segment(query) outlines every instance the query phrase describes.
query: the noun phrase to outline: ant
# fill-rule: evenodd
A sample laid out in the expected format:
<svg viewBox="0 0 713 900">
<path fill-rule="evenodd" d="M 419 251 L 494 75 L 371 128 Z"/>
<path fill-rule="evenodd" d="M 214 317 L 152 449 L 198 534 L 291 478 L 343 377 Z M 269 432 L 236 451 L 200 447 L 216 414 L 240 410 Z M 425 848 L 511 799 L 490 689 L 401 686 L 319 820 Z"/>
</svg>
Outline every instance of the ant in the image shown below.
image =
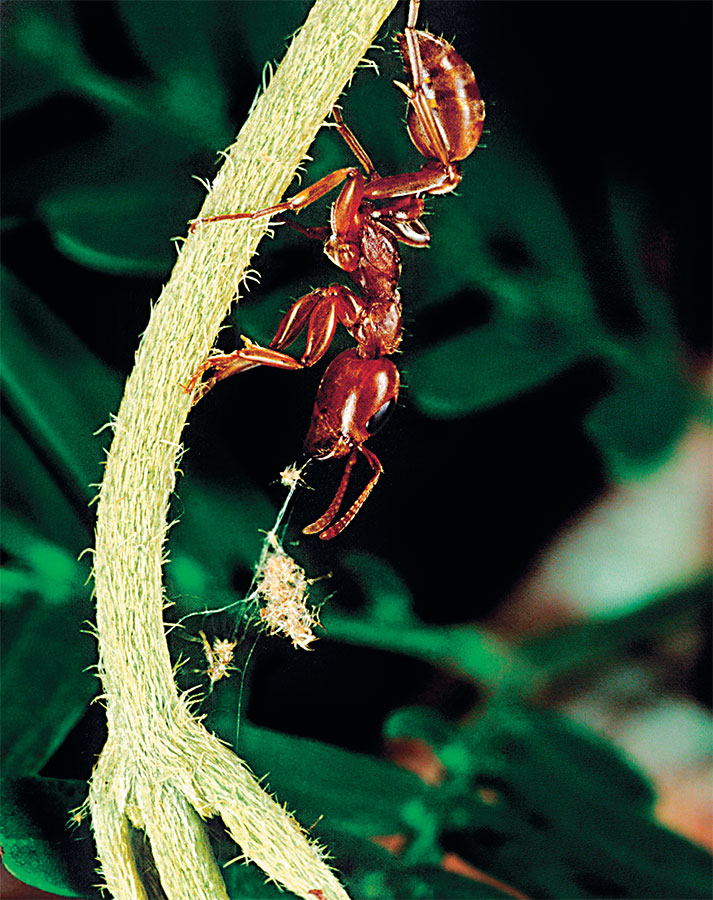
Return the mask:
<svg viewBox="0 0 713 900">
<path fill-rule="evenodd" d="M 414 146 L 427 160 L 419 171 L 381 177 L 336 107 L 333 111 L 335 126 L 365 172 L 354 166 L 338 169 L 278 205 L 248 213 L 231 213 L 194 220 L 191 231 L 204 223 L 275 216 L 307 237 L 323 241 L 325 254 L 350 277 L 359 292 L 339 283 L 314 290 L 297 300 L 286 313 L 267 348 L 243 338 L 246 345 L 234 353 L 208 357 L 193 375 L 185 390 L 195 392 L 196 403 L 217 381 L 260 365 L 292 370 L 313 366 L 324 356 L 340 322 L 356 341 L 357 347 L 341 352 L 328 366 L 319 386 L 304 448 L 307 455 L 321 459 L 348 457 L 337 492 L 325 513 L 302 531 L 328 541 L 347 528 L 384 472 L 378 457 L 364 445 L 384 423 L 397 402 L 400 376 L 390 357 L 397 352 L 402 336 L 402 307 L 398 289 L 401 265 L 397 241 L 413 247 L 427 247 L 431 236 L 421 221 L 425 195 L 453 192 L 461 180 L 459 162 L 474 152 L 483 130 L 484 107 L 471 66 L 443 38 L 415 29 L 420 0 L 410 0 L 407 25 L 397 40 L 410 84 L 395 83 L 408 97 L 407 127 Z M 285 212 L 299 212 L 341 184 L 341 192 L 332 206 L 330 226 L 305 227 L 282 217 Z M 348 510 L 336 520 L 351 474 L 360 453 L 373 470 L 369 481 Z M 306 348 L 299 360 L 283 352 L 306 327 Z"/>
</svg>

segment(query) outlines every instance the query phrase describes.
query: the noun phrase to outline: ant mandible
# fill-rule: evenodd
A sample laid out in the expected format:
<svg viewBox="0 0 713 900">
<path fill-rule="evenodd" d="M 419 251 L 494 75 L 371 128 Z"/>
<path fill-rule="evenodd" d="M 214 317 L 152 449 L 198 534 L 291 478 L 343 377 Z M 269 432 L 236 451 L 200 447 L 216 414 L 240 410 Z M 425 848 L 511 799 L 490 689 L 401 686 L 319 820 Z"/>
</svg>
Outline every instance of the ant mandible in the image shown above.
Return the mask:
<svg viewBox="0 0 713 900">
<path fill-rule="evenodd" d="M 425 194 L 443 194 L 454 190 L 462 178 L 458 162 L 471 154 L 479 142 L 486 114 L 472 69 L 446 40 L 415 28 L 420 0 L 411 0 L 405 32 L 396 36 L 410 84 L 396 83 L 408 97 L 407 129 L 414 145 L 427 161 L 419 171 L 381 177 L 336 107 L 333 111 L 335 126 L 364 170 L 348 167 L 334 171 L 280 204 L 253 212 L 217 215 L 193 221 L 191 228 L 208 223 L 297 213 L 341 184 L 341 192 L 332 207 L 330 226 L 308 228 L 286 219 L 279 219 L 308 237 L 323 241 L 325 254 L 350 277 L 360 294 L 340 283 L 317 289 L 297 300 L 285 314 L 268 348 L 244 339 L 245 346 L 234 353 L 207 357 L 185 388 L 195 394 L 196 403 L 218 381 L 260 365 L 292 370 L 313 366 L 324 356 L 340 322 L 356 341 L 357 347 L 341 352 L 328 366 L 319 386 L 304 448 L 307 455 L 321 460 L 347 457 L 346 468 L 336 493 L 325 514 L 302 530 L 328 541 L 344 530 L 364 503 L 384 470 L 377 456 L 364 445 L 384 422 L 398 400 L 399 372 L 389 357 L 397 351 L 402 337 L 402 308 L 398 288 L 401 264 L 397 241 L 415 247 L 427 247 L 431 237 L 421 221 Z M 358 454 L 363 455 L 373 471 L 370 480 L 348 510 L 336 520 Z M 283 352 L 306 327 L 306 348 L 299 361 Z"/>
</svg>

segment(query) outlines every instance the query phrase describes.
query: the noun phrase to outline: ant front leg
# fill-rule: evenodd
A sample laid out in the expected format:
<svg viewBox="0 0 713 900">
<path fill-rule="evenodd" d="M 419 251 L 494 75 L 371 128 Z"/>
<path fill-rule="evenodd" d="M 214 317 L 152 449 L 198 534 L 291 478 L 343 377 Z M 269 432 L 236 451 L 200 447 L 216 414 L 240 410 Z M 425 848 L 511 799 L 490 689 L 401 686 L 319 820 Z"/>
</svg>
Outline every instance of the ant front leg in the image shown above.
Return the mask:
<svg viewBox="0 0 713 900">
<path fill-rule="evenodd" d="M 358 445 L 350 454 L 339 486 L 332 502 L 324 514 L 318 520 L 302 529 L 303 533 L 309 535 L 319 533 L 320 540 L 329 540 L 341 533 L 351 522 L 370 494 L 383 473 L 383 468 L 378 458 L 370 449 Z M 366 486 L 345 514 L 335 522 L 330 525 L 337 513 L 344 497 L 352 470 L 357 460 L 357 453 L 361 453 L 370 464 L 373 474 Z"/>
<path fill-rule="evenodd" d="M 318 240 L 322 242 L 326 241 L 332 232 L 328 226 L 305 226 L 294 220 L 281 216 L 273 219 L 273 224 L 282 224 L 286 225 L 309 239 Z"/>
<path fill-rule="evenodd" d="M 267 347 L 256 344 L 244 337 L 245 346 L 232 354 L 221 354 L 208 357 L 195 372 L 184 389 L 189 393 L 194 393 L 194 403 L 198 402 L 217 382 L 261 365 L 288 370 L 295 370 L 312 366 L 323 357 L 331 342 L 338 322 L 350 327 L 358 316 L 360 301 L 356 294 L 345 286 L 334 284 L 329 287 L 315 290 L 296 301 L 283 318 L 275 336 Z M 307 332 L 305 351 L 298 360 L 281 351 L 296 339 L 306 326 Z M 211 370 L 210 377 L 201 382 L 202 377 Z"/>
<path fill-rule="evenodd" d="M 197 403 L 219 381 L 261 365 L 290 370 L 303 368 L 302 364 L 290 356 L 256 344 L 243 336 L 244 347 L 230 354 L 219 354 L 209 357 L 200 365 L 184 388 L 185 392 L 193 395 L 193 404 Z M 212 369 L 213 371 L 209 378 L 202 381 L 203 376 Z"/>
</svg>

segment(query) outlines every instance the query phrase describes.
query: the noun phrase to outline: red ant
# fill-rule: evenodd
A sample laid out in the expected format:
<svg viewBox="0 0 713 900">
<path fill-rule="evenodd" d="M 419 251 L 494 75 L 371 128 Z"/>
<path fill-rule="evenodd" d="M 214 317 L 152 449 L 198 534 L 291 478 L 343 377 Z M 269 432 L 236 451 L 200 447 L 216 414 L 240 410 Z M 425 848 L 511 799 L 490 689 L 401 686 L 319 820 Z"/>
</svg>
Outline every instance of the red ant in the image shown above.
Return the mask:
<svg viewBox="0 0 713 900">
<path fill-rule="evenodd" d="M 185 388 L 191 393 L 207 370 L 214 370 L 196 391 L 196 401 L 222 379 L 260 365 L 293 370 L 315 365 L 326 351 L 340 322 L 357 342 L 357 347 L 341 352 L 328 366 L 319 386 L 304 450 L 308 456 L 320 459 L 347 457 L 346 467 L 335 497 L 324 514 L 302 531 L 327 541 L 349 525 L 384 471 L 377 456 L 363 445 L 385 421 L 398 399 L 399 372 L 389 357 L 397 351 L 402 337 L 401 303 L 398 288 L 401 266 L 397 242 L 416 247 L 427 246 L 431 237 L 420 219 L 424 209 L 424 194 L 443 194 L 454 190 L 462 178 L 458 162 L 473 153 L 483 131 L 484 107 L 472 69 L 446 40 L 415 28 L 420 0 L 411 0 L 406 28 L 397 38 L 410 85 L 397 84 L 409 99 L 407 126 L 412 142 L 427 161 L 419 171 L 381 177 L 336 108 L 333 112 L 336 128 L 365 171 L 351 166 L 334 171 L 280 204 L 250 213 L 216 215 L 192 222 L 191 230 L 204 223 L 297 213 L 343 183 L 341 191 L 332 207 L 330 227 L 303 227 L 292 221 L 282 220 L 308 237 L 323 241 L 325 254 L 352 279 L 361 294 L 339 283 L 315 290 L 297 300 L 283 318 L 268 348 L 244 339 L 245 346 L 232 354 L 207 357 Z M 351 507 L 335 522 L 358 454 L 363 455 L 373 470 L 371 478 Z M 299 360 L 281 352 L 307 328 L 306 349 Z"/>
</svg>

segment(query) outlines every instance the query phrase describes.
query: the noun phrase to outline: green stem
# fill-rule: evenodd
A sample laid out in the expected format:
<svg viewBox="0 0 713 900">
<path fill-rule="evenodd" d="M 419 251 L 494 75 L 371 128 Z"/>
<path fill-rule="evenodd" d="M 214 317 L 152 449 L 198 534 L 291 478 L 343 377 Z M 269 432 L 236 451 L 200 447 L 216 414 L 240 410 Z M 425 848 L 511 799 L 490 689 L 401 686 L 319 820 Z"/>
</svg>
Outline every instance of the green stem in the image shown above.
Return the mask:
<svg viewBox="0 0 713 900">
<path fill-rule="evenodd" d="M 94 562 L 100 663 L 110 735 L 92 778 L 89 800 L 103 875 L 110 891 L 118 898 L 144 898 L 148 895 L 131 848 L 131 826 L 146 831 L 165 894 L 172 900 L 227 897 L 200 820 L 219 814 L 247 858 L 259 864 L 268 876 L 298 895 L 309 899 L 311 890 L 321 890 L 326 898 L 346 898 L 344 890 L 295 821 L 258 783 L 243 763 L 201 725 L 175 687 L 162 616 L 165 601 L 162 578 L 170 496 L 174 488 L 181 435 L 192 402 L 182 388 L 210 350 L 250 260 L 267 226 L 264 220 L 200 228 L 187 239 L 143 337 L 114 426 L 114 435 L 100 494 Z M 214 182 L 201 214 L 257 209 L 279 201 L 322 124 L 396 0 L 318 0 L 264 95 L 259 99 Z"/>
</svg>

